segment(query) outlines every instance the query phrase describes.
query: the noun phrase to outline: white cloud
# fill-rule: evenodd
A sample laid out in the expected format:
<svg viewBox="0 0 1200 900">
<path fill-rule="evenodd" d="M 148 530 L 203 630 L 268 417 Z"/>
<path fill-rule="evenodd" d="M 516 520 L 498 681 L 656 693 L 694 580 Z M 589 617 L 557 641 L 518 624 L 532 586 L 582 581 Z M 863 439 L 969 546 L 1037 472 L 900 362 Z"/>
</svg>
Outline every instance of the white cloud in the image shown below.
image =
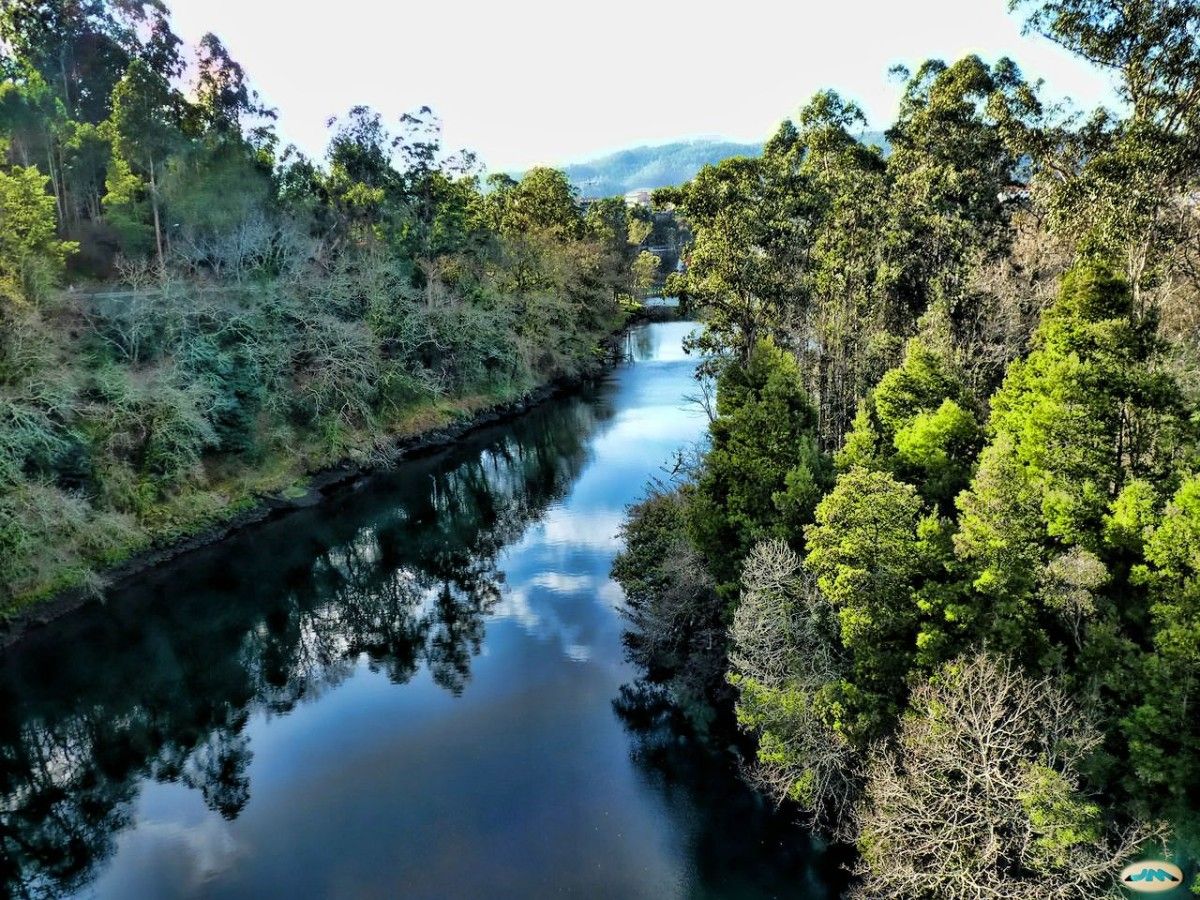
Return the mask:
<svg viewBox="0 0 1200 900">
<path fill-rule="evenodd" d="M 490 614 L 496 618 L 515 620 L 525 631 L 537 634 L 542 620 L 540 615 L 532 608 L 528 595 L 524 589 L 517 587 L 510 587 L 503 591 L 501 598 L 490 610 Z"/>
<path fill-rule="evenodd" d="M 623 513 L 619 510 L 605 510 L 583 514 L 556 507 L 549 511 L 540 526 L 541 539 L 550 546 L 590 549 L 600 551 L 610 551 L 621 546 L 618 533 L 623 522 Z"/>
<path fill-rule="evenodd" d="M 590 588 L 595 587 L 597 578 L 587 575 L 571 575 L 559 572 L 544 572 L 535 576 L 530 580 L 530 584 L 558 593 L 580 593 Z"/>
<path fill-rule="evenodd" d="M 204 884 L 232 868 L 246 854 L 246 848 L 239 845 L 233 836 L 229 824 L 214 814 L 208 814 L 201 821 L 191 823 L 150 820 L 139 823 L 139 827 L 122 838 L 122 851 L 143 862 L 143 866 L 152 866 L 163 860 L 169 860 L 173 878 L 186 894 L 198 892 Z"/>
</svg>

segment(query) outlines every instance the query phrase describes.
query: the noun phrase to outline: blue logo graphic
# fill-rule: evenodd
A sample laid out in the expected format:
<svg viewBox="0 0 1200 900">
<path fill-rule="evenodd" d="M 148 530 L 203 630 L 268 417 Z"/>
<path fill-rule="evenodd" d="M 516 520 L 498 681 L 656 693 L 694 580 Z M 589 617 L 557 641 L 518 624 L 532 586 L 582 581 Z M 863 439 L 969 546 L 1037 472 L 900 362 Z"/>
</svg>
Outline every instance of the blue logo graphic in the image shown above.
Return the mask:
<svg viewBox="0 0 1200 900">
<path fill-rule="evenodd" d="M 1154 869 L 1147 867 L 1137 873 L 1126 876 L 1125 882 L 1179 882 L 1180 879 L 1164 869 L 1158 868 Z"/>
<path fill-rule="evenodd" d="M 1119 876 L 1119 881 L 1126 890 L 1141 894 L 1168 894 L 1177 896 L 1181 893 L 1185 875 L 1177 864 L 1162 860 L 1150 859 L 1142 859 L 1131 863 L 1122 870 Z"/>
</svg>

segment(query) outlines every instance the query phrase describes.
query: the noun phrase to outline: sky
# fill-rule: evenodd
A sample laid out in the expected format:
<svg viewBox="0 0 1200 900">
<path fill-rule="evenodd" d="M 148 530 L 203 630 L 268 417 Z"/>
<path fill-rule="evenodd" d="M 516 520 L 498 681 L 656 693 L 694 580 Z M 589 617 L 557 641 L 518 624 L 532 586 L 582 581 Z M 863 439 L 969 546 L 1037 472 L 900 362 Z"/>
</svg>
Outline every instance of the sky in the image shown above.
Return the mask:
<svg viewBox="0 0 1200 900">
<path fill-rule="evenodd" d="M 492 171 L 520 170 L 536 164 L 562 165 L 626 147 L 696 137 L 762 141 L 816 91 L 831 87 L 862 105 L 874 129 L 885 129 L 894 116 L 901 87 L 887 73 L 895 63 L 914 67 L 931 56 L 950 61 L 972 51 L 989 60 L 1008 54 L 1029 78 L 1043 78 L 1050 98 L 1070 97 L 1085 110 L 1112 99 L 1110 79 L 1040 36 L 1022 36 L 1020 17 L 1008 13 L 1006 0 L 608 0 L 590 5 L 571 0 L 342 0 L 333 3 L 255 0 L 170 0 L 177 32 L 193 46 L 207 30 L 218 34 L 263 96 L 278 111 L 281 136 L 315 157 L 324 155 L 327 119 L 359 103 L 374 107 L 392 124 L 403 113 L 427 104 L 442 118 L 447 149 L 471 148 Z"/>
</svg>

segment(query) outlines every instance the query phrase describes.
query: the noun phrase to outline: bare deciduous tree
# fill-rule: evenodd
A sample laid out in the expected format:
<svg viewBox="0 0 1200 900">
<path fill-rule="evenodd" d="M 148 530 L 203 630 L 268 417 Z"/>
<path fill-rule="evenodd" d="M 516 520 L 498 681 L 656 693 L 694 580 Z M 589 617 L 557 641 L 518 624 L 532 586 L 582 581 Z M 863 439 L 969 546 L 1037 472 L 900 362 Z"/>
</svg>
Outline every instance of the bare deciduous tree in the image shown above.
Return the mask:
<svg viewBox="0 0 1200 900">
<path fill-rule="evenodd" d="M 1100 741 L 1099 733 L 1047 679 L 1032 679 L 1004 660 L 982 652 L 952 661 L 937 677 L 916 689 L 894 747 L 877 749 L 868 766 L 865 802 L 860 809 L 860 897 L 911 898 L 1042 900 L 1095 898 L 1118 889 L 1114 877 L 1121 865 L 1143 842 L 1162 834 L 1161 828 L 1137 824 L 1117 834 L 1105 827 L 1099 807 L 1081 793 L 1078 766 Z"/>
<path fill-rule="evenodd" d="M 853 748 L 825 722 L 815 701 L 820 689 L 838 680 L 843 664 L 836 641 L 836 614 L 794 552 L 783 541 L 773 540 L 758 544 L 746 560 L 742 576 L 743 596 L 732 622 L 730 655 L 731 679 L 741 692 L 738 704 L 739 722 L 758 733 L 760 750 L 751 778 L 778 800 L 790 799 L 801 802 L 819 824 L 849 840 L 850 810 L 860 791 L 859 760 Z"/>
</svg>

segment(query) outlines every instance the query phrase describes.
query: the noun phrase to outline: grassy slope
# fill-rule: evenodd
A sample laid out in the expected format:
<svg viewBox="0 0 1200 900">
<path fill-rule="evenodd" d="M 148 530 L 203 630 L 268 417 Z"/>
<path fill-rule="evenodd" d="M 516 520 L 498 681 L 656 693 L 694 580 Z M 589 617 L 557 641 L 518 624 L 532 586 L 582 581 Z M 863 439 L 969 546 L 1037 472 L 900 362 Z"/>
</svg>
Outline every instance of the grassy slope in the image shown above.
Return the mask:
<svg viewBox="0 0 1200 900">
<path fill-rule="evenodd" d="M 309 475 L 342 463 L 368 463 L 385 444 L 395 444 L 468 419 L 486 410 L 519 399 L 526 391 L 512 391 L 444 398 L 406 410 L 402 415 L 374 429 L 345 434 L 337 449 L 308 440 L 286 452 L 272 451 L 253 464 L 231 457 L 215 457 L 206 461 L 204 476 L 161 501 L 145 517 L 119 516 L 119 527 L 111 530 L 101 560 L 103 566 L 115 567 L 148 550 L 170 545 L 231 520 L 269 498 L 292 499 L 306 494 Z M 62 592 L 77 588 L 100 589 L 104 580 L 92 560 L 84 559 L 77 546 L 61 545 L 35 583 L 0 609 L 0 620 L 16 617 Z M 112 515 L 97 527 L 112 528 Z"/>
</svg>

